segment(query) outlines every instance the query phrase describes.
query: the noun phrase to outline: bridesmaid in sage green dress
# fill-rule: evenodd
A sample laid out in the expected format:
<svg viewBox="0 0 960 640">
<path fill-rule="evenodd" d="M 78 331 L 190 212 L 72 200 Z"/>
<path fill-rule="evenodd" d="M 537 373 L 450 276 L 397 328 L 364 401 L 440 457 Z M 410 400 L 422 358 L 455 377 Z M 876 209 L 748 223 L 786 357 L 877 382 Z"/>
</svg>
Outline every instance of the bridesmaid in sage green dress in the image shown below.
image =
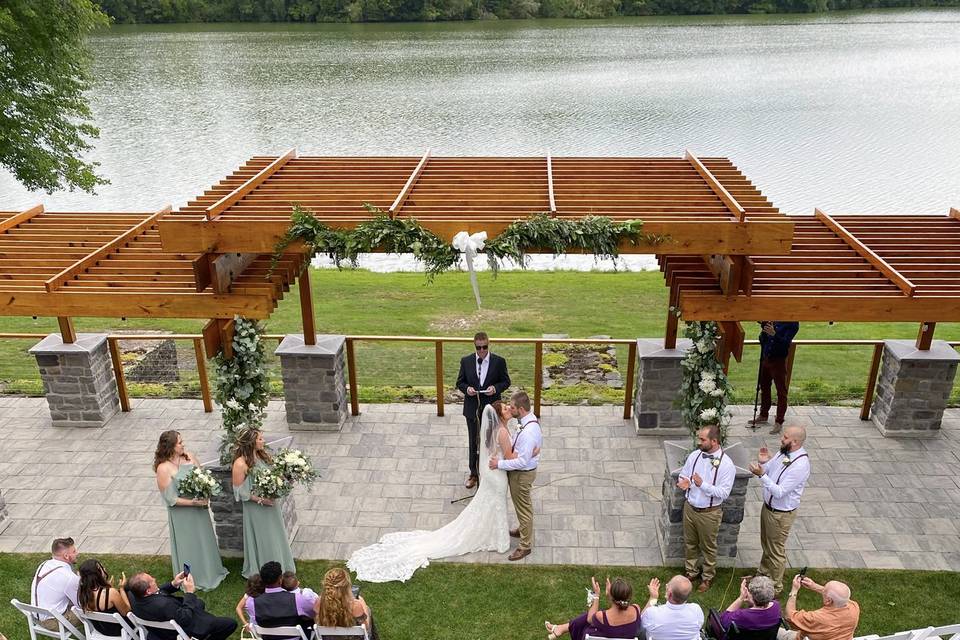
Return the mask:
<svg viewBox="0 0 960 640">
<path fill-rule="evenodd" d="M 242 575 L 247 578 L 259 572 L 261 566 L 269 561 L 278 561 L 285 571 L 296 571 L 281 512 L 280 502 L 258 496 L 252 492 L 252 474 L 258 465 L 268 465 L 273 462 L 265 448 L 262 432 L 251 428 L 240 433 L 232 467 L 232 478 L 235 500 L 242 502 L 243 514 L 244 561 Z"/>
<path fill-rule="evenodd" d="M 197 588 L 207 590 L 215 589 L 228 573 L 222 563 L 208 507 L 208 500 L 179 497 L 177 488 L 180 480 L 198 464 L 195 458 L 184 449 L 182 438 L 177 431 L 169 430 L 161 434 L 155 454 L 154 466 L 157 484 L 168 512 L 170 551 L 172 563 L 172 575 L 178 575 L 183 569 L 183 563 L 189 564 Z"/>
</svg>

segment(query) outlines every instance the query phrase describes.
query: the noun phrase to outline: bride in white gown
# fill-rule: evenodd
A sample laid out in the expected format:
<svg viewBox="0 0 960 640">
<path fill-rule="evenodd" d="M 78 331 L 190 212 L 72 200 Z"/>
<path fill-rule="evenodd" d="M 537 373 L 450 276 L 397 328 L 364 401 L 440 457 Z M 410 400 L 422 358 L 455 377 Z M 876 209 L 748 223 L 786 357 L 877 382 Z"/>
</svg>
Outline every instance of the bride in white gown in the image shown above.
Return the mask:
<svg viewBox="0 0 960 640">
<path fill-rule="evenodd" d="M 488 458 L 481 458 L 479 488 L 469 504 L 452 522 L 434 531 L 411 531 L 391 533 L 383 536 L 379 543 L 356 550 L 347 563 L 348 568 L 356 573 L 357 580 L 370 582 L 407 581 L 417 569 L 428 565 L 430 559 L 449 557 L 480 551 L 506 552 L 510 547 L 507 513 L 507 477 L 505 471 L 497 469 L 491 470 L 485 461 L 494 455 L 507 459 L 515 457 L 506 423 L 510 411 L 499 402 L 484 407 L 481 426 L 482 441 Z"/>
</svg>

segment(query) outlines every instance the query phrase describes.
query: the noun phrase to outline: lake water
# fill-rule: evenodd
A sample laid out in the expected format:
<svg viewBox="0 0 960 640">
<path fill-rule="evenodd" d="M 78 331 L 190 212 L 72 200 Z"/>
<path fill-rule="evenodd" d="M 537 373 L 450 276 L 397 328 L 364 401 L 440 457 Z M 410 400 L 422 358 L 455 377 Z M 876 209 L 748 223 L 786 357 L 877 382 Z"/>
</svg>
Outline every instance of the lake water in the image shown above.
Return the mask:
<svg viewBox="0 0 960 640">
<path fill-rule="evenodd" d="M 153 209 L 169 202 L 179 206 L 255 154 L 277 153 L 295 145 L 302 154 L 420 154 L 429 146 L 436 155 L 532 155 L 681 155 L 686 147 L 701 155 L 727 155 L 784 212 L 809 213 L 816 205 L 831 213 L 942 213 L 960 204 L 960 10 L 910 10 L 803 16 L 674 17 L 578 21 L 515 21 L 427 24 L 302 25 L 200 25 L 116 27 L 93 38 L 96 83 L 90 98 L 101 136 L 92 155 L 111 182 L 95 197 L 80 193 L 29 194 L 7 174 L 0 174 L 0 209 L 20 209 L 42 200 L 51 209 Z"/>
</svg>

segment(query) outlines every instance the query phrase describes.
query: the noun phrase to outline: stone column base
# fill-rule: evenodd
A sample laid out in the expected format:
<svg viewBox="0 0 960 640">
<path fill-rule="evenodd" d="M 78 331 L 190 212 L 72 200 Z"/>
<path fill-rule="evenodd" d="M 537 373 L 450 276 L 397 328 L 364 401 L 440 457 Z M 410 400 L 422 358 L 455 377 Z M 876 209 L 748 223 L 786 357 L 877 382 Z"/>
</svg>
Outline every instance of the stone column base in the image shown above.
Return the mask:
<svg viewBox="0 0 960 640">
<path fill-rule="evenodd" d="M 676 436 L 685 435 L 689 432 L 684 426 L 678 402 L 680 396 L 682 375 L 681 361 L 692 344 L 689 339 L 677 340 L 677 349 L 664 349 L 664 339 L 637 339 L 637 359 L 634 422 L 638 435 L 659 435 Z"/>
<path fill-rule="evenodd" d="M 345 337 L 341 335 L 317 335 L 316 345 L 304 345 L 303 334 L 286 336 L 275 352 L 280 358 L 284 388 L 285 409 L 290 430 L 340 431 L 348 415 L 345 369 Z"/>
<path fill-rule="evenodd" d="M 53 425 L 59 427 L 102 427 L 120 408 L 117 389 L 106 334 L 78 334 L 75 343 L 63 343 L 60 334 L 51 334 L 29 350 L 36 357 L 51 415 Z"/>
<path fill-rule="evenodd" d="M 912 340 L 887 340 L 884 344 L 881 366 L 871 410 L 871 419 L 884 437 L 930 438 L 939 436 L 943 414 L 952 390 L 960 355 L 945 341 L 934 341 L 928 351 L 917 350 Z"/>
<path fill-rule="evenodd" d="M 218 543 L 221 553 L 224 557 L 243 557 L 243 512 L 242 503 L 234 500 L 231 466 L 215 466 L 210 469 L 221 485 L 222 490 L 221 494 L 211 499 L 210 504 L 213 515 Z M 295 538 L 298 527 L 294 496 L 290 495 L 281 501 L 281 511 L 288 539 L 291 544 Z"/>
<path fill-rule="evenodd" d="M 683 506 L 686 500 L 685 493 L 676 487 L 679 472 L 692 448 L 691 441 L 667 441 L 663 443 L 665 459 L 665 469 L 662 491 L 663 497 L 661 514 L 657 522 L 658 536 L 663 562 L 668 565 L 682 564 L 684 559 Z M 723 515 L 718 535 L 718 562 L 723 558 L 736 558 L 739 532 L 743 518 L 748 484 L 751 473 L 746 469 L 747 454 L 740 442 L 727 444 L 723 449 L 738 468 L 733 488 L 722 508 Z"/>
</svg>

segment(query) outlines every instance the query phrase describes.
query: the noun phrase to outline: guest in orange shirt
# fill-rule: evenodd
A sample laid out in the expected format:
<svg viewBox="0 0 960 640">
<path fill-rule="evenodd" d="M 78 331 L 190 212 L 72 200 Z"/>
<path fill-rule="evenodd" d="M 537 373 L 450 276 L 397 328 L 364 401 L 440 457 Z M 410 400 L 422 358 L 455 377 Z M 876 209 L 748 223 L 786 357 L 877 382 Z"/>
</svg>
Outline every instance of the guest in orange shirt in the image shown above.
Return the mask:
<svg viewBox="0 0 960 640">
<path fill-rule="evenodd" d="M 777 640 L 852 640 L 859 621 L 860 609 L 858 603 L 850 599 L 851 594 L 849 586 L 839 581 L 830 581 L 822 586 L 807 577 L 802 577 L 798 574 L 793 580 L 791 589 L 786 605 L 786 618 L 793 630 L 780 629 Z M 815 611 L 797 610 L 796 605 L 797 595 L 801 586 L 821 594 L 823 606 Z"/>
</svg>

